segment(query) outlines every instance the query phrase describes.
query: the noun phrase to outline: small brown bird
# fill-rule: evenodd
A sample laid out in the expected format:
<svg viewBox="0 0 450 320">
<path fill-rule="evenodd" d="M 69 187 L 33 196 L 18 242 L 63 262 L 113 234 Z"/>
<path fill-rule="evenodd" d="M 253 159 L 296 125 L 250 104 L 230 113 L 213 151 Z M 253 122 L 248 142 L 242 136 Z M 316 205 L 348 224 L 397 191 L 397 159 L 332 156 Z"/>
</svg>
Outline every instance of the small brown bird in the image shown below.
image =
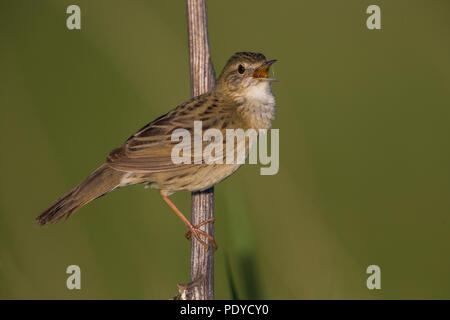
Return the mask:
<svg viewBox="0 0 450 320">
<path fill-rule="evenodd" d="M 41 225 L 58 221 L 63 217 L 67 218 L 79 208 L 95 199 L 120 187 L 137 184 L 145 184 L 160 190 L 160 195 L 182 220 L 189 230 L 188 237 L 192 234 L 200 243 L 207 247 L 207 243 L 200 238 L 201 234 L 216 247 L 214 239 L 199 228 L 200 226 L 213 221 L 209 219 L 194 227 L 168 197 L 175 192 L 183 190 L 198 191 L 207 189 L 226 178 L 240 167 L 240 163 L 228 164 L 224 159 L 223 163 L 174 163 L 172 156 L 172 150 L 177 142 L 170 137 L 176 129 L 185 129 L 190 132 L 194 132 L 194 121 L 202 121 L 203 132 L 214 127 L 225 135 L 225 129 L 269 129 L 275 116 L 275 99 L 271 90 L 271 82 L 276 80 L 268 77 L 268 69 L 276 60 L 267 61 L 263 54 L 248 52 L 237 52 L 230 58 L 216 82 L 215 88 L 209 92 L 193 98 L 146 125 L 126 141 L 124 145 L 112 151 L 107 158 L 106 162 L 83 181 L 58 200 L 37 217 L 37 222 Z M 247 157 L 249 146 L 246 141 L 245 151 Z M 224 153 L 219 156 L 225 157 Z"/>
</svg>

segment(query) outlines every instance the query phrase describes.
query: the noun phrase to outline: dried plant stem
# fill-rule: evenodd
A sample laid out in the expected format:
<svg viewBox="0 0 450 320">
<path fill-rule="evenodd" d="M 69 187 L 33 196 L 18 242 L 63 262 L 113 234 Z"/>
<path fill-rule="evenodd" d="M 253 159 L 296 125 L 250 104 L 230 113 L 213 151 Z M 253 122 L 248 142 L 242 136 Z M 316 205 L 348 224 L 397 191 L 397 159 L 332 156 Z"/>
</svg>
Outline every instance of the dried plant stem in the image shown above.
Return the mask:
<svg viewBox="0 0 450 320">
<path fill-rule="evenodd" d="M 196 96 L 209 91 L 214 87 L 215 79 L 214 69 L 211 62 L 208 38 L 206 6 L 205 0 L 186 0 L 189 46 L 190 70 L 191 95 Z M 210 300 L 214 299 L 214 249 L 211 244 L 208 251 L 192 236 L 191 251 L 191 281 L 194 282 L 199 279 L 203 279 L 198 285 L 191 298 L 195 300 Z M 192 193 L 191 222 L 193 225 L 197 225 L 206 220 L 214 217 L 214 189 L 213 187 L 205 191 Z M 200 227 L 210 235 L 214 237 L 214 226 L 212 222 Z"/>
</svg>

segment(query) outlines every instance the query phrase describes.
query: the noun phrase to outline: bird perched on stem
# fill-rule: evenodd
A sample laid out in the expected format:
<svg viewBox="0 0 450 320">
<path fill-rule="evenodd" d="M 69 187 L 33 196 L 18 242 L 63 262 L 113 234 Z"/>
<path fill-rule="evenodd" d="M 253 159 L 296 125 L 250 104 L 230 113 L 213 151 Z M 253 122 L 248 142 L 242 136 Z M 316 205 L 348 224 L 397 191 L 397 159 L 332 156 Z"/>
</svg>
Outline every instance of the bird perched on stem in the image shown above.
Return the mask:
<svg viewBox="0 0 450 320">
<path fill-rule="evenodd" d="M 214 238 L 199 228 L 208 223 L 214 222 L 213 219 L 204 221 L 194 227 L 168 197 L 172 194 L 181 190 L 196 191 L 205 190 L 223 180 L 240 167 L 242 163 L 204 163 L 174 163 L 172 156 L 174 144 L 172 134 L 177 129 L 184 129 L 190 132 L 194 132 L 194 121 L 202 121 L 203 130 L 214 129 L 224 132 L 228 129 L 269 129 L 275 114 L 275 99 L 271 90 L 271 82 L 276 80 L 268 77 L 268 69 L 276 60 L 267 60 L 263 54 L 248 52 L 237 52 L 229 59 L 217 80 L 214 89 L 209 92 L 193 98 L 146 125 L 131 137 L 120 147 L 112 151 L 107 158 L 106 163 L 102 165 L 83 181 L 58 200 L 37 217 L 37 222 L 41 225 L 55 222 L 64 217 L 68 218 L 74 212 L 91 201 L 120 187 L 137 184 L 145 184 L 160 190 L 160 194 L 163 199 L 183 221 L 189 230 L 187 234 L 188 239 L 192 234 L 203 245 L 208 249 L 207 240 L 217 248 Z M 249 147 L 248 142 L 245 146 L 245 152 L 248 156 Z"/>
</svg>

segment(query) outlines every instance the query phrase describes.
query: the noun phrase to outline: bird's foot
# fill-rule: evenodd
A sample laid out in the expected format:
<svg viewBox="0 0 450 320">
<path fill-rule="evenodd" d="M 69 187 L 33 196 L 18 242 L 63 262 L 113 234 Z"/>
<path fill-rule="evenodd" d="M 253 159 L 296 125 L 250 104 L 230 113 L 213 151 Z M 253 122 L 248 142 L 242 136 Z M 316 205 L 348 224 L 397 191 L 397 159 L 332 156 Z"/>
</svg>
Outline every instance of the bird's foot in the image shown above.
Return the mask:
<svg viewBox="0 0 450 320">
<path fill-rule="evenodd" d="M 204 221 L 197 225 L 193 226 L 192 225 L 188 228 L 190 229 L 185 235 L 187 239 L 191 239 L 192 235 L 196 238 L 196 240 L 208 250 L 209 247 L 207 242 L 206 242 L 200 237 L 201 235 L 205 237 L 213 246 L 215 250 L 219 249 L 213 237 L 205 232 L 205 231 L 201 230 L 200 227 L 208 223 L 214 223 L 215 219 L 211 218 Z"/>
</svg>

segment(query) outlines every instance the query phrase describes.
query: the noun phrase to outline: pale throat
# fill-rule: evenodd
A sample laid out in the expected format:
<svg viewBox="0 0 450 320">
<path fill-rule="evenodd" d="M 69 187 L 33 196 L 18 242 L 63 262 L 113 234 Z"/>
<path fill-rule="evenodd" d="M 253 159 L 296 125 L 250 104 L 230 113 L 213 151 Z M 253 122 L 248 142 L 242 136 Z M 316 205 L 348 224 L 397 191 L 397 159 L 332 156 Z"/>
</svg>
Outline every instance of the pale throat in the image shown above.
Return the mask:
<svg viewBox="0 0 450 320">
<path fill-rule="evenodd" d="M 276 110 L 275 105 L 275 98 L 271 90 L 270 82 L 266 81 L 261 81 L 256 84 L 251 85 L 245 89 L 243 93 L 244 103 L 238 107 L 242 113 L 250 122 L 252 127 L 256 129 L 267 129 L 271 127 L 271 122 L 275 117 Z"/>
</svg>

